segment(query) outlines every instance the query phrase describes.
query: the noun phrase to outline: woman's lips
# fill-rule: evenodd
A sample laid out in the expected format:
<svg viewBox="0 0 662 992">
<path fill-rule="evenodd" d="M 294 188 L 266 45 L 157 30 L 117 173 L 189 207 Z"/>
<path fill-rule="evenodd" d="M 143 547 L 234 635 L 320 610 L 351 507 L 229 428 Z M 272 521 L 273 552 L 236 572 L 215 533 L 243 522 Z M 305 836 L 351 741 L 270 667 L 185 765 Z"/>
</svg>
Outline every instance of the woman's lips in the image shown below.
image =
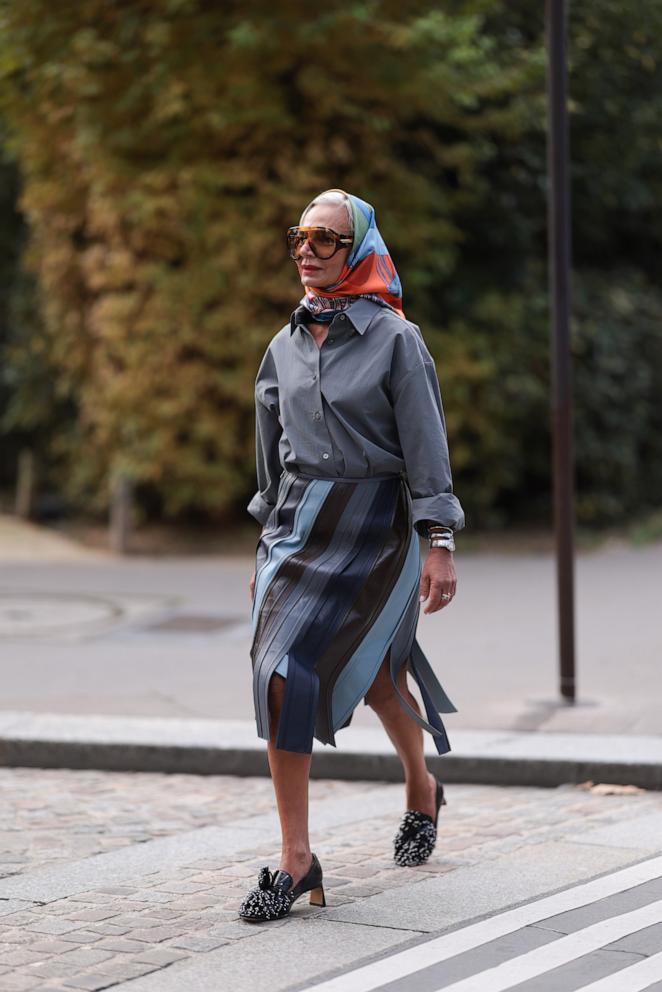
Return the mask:
<svg viewBox="0 0 662 992">
<path fill-rule="evenodd" d="M 303 272 L 304 271 L 317 271 L 321 270 L 321 267 L 316 266 L 312 265 L 305 265 L 305 264 L 301 266 Z"/>
</svg>

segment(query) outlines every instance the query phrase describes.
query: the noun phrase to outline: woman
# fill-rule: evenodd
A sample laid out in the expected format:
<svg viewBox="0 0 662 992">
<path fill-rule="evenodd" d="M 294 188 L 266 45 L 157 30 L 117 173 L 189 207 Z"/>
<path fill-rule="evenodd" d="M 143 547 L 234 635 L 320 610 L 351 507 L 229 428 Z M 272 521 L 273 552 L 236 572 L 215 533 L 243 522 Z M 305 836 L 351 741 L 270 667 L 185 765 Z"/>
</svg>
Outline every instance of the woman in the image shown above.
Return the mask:
<svg viewBox="0 0 662 992">
<path fill-rule="evenodd" d="M 282 830 L 282 852 L 278 871 L 260 870 L 258 884 L 243 901 L 239 915 L 250 921 L 280 918 L 305 891 L 315 905 L 325 905 L 320 862 L 310 848 L 308 832 L 308 784 L 313 738 L 335 745 L 335 731 L 348 725 L 361 698 L 378 714 L 403 763 L 406 786 L 406 810 L 394 841 L 397 864 L 421 864 L 433 850 L 443 787 L 426 768 L 421 727 L 432 733 L 439 755 L 451 750 L 439 712 L 455 712 L 414 636 L 420 607 L 429 614 L 448 605 L 456 591 L 452 533 L 464 526 L 464 513 L 453 491 L 443 410 L 434 363 L 418 328 L 403 314 L 400 280 L 377 227 L 371 204 L 341 190 L 327 190 L 307 205 L 297 226 L 288 230 L 288 245 L 306 294 L 267 348 L 256 378 L 256 463 L 259 488 L 247 509 L 264 526 L 256 547 L 256 571 L 251 578 L 253 687 L 258 736 L 265 738 Z M 425 719 L 405 680 L 407 667 L 418 684 L 426 709 Z M 431 549 L 421 570 L 419 535 L 430 538 Z"/>
</svg>

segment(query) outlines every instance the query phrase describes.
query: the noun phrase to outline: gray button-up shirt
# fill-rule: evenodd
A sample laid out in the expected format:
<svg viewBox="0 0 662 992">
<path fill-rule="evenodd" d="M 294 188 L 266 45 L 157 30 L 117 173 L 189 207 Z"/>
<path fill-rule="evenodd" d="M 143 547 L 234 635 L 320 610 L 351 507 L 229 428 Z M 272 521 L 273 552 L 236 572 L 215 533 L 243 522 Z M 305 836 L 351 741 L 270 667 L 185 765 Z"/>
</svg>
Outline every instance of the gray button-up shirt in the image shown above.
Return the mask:
<svg viewBox="0 0 662 992">
<path fill-rule="evenodd" d="M 310 312 L 301 304 L 293 312 L 289 322 L 273 336 L 262 359 L 255 382 L 256 420 L 256 464 L 258 489 L 246 509 L 263 525 L 275 505 L 282 469 L 322 478 L 363 478 L 377 475 L 404 474 L 412 497 L 414 527 L 424 537 L 426 519 L 460 530 L 465 525 L 464 511 L 453 492 L 444 414 L 435 366 L 418 326 L 377 303 L 361 298 L 332 319 L 325 342 L 319 347 L 305 325 L 311 321 Z"/>
</svg>

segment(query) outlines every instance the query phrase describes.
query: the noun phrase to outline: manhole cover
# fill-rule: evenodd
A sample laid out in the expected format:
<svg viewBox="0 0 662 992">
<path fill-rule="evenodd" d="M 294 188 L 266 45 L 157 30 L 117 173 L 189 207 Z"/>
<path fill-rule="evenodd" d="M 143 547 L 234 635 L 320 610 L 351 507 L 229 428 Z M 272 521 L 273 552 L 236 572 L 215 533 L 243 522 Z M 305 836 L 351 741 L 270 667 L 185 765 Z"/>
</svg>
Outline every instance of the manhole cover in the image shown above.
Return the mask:
<svg viewBox="0 0 662 992">
<path fill-rule="evenodd" d="M 52 594 L 26 593 L 10 593 L 2 592 L 0 596 L 0 637 L 31 637 L 60 633 L 71 628 L 77 629 L 104 624 L 117 619 L 123 612 L 113 602 L 97 597 L 75 595 L 71 596 L 59 596 Z"/>
</svg>

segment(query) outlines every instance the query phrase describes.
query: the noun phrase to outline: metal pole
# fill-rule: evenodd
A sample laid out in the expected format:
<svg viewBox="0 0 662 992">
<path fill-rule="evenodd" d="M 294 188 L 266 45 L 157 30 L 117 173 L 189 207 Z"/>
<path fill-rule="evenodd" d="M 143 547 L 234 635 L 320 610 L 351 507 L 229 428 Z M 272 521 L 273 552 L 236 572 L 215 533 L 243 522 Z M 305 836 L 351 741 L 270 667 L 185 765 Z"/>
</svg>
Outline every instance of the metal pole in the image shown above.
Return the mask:
<svg viewBox="0 0 662 992">
<path fill-rule="evenodd" d="M 127 554 L 133 519 L 133 486 L 132 481 L 124 472 L 115 472 L 112 478 L 111 485 L 109 543 L 111 550 L 118 554 Z"/>
<path fill-rule="evenodd" d="M 548 202 L 549 278 L 553 336 L 551 341 L 554 517 L 557 569 L 558 623 L 560 661 L 560 693 L 567 700 L 575 701 L 574 596 L 574 507 L 574 488 L 572 442 L 572 397 L 570 331 L 570 293 L 571 241 L 570 198 L 568 171 L 568 146 L 566 36 L 567 0 L 546 0 L 548 141 L 547 145 L 549 185 Z"/>
<path fill-rule="evenodd" d="M 33 449 L 25 448 L 20 451 L 18 462 L 18 466 L 15 499 L 15 514 L 19 517 L 26 519 L 31 518 L 35 492 L 35 461 Z"/>
</svg>

